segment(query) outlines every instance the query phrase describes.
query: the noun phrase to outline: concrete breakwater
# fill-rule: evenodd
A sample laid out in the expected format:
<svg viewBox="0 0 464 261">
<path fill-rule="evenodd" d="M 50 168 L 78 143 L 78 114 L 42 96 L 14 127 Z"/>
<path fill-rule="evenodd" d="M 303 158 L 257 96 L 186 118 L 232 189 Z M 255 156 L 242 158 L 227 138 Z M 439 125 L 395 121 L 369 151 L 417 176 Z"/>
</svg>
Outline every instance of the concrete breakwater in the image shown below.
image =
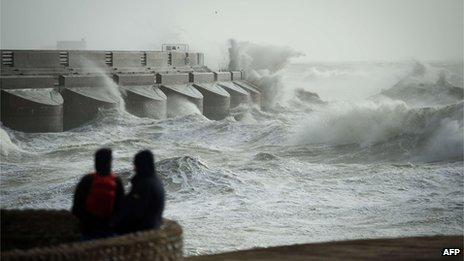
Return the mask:
<svg viewBox="0 0 464 261">
<path fill-rule="evenodd" d="M 175 100 L 178 96 L 192 103 L 207 117 L 214 120 L 219 120 L 228 116 L 230 109 L 246 103 L 254 103 L 261 107 L 261 94 L 258 88 L 245 81 L 242 71 L 226 71 L 214 72 L 204 65 L 204 57 L 203 53 L 147 51 L 115 51 L 1 50 L 1 75 L 0 79 L 1 99 L 1 120 L 4 125 L 12 129 L 27 132 L 58 132 L 75 128 L 92 120 L 101 108 L 115 108 L 124 103 L 127 111 L 135 116 L 159 119 L 166 118 L 169 113 L 168 108 L 176 107 Z"/>
</svg>

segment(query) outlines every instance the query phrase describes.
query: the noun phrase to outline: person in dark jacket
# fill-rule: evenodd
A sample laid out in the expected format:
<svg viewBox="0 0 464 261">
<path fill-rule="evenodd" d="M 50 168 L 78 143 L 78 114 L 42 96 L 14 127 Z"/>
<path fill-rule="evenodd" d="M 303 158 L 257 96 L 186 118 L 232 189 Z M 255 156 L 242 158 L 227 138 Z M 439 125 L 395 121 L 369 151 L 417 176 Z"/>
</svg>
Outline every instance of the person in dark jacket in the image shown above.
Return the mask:
<svg viewBox="0 0 464 261">
<path fill-rule="evenodd" d="M 162 224 L 162 214 L 164 209 L 165 199 L 165 192 L 161 181 L 157 175 L 155 168 L 154 156 L 148 149 L 137 153 L 134 158 L 134 162 L 135 174 L 131 181 L 132 185 L 131 190 L 125 198 L 122 213 L 118 223 L 118 232 L 122 234 L 139 231 L 159 228 Z"/>
<path fill-rule="evenodd" d="M 79 219 L 80 227 L 82 235 L 82 240 L 90 240 L 98 238 L 108 237 L 114 235 L 114 222 L 115 218 L 121 209 L 124 196 L 124 188 L 121 179 L 111 172 L 112 157 L 112 153 L 111 149 L 104 148 L 98 150 L 95 154 L 95 173 L 88 174 L 83 177 L 78 184 L 75 191 L 72 209 L 72 213 Z"/>
</svg>

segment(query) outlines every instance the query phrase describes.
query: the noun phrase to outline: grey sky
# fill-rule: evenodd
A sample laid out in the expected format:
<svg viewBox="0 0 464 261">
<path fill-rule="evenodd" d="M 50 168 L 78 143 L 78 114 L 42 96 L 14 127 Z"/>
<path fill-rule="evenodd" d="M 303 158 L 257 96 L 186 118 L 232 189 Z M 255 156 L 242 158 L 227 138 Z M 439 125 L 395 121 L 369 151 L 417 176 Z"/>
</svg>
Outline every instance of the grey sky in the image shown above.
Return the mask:
<svg viewBox="0 0 464 261">
<path fill-rule="evenodd" d="M 238 40 L 291 47 L 306 54 L 303 59 L 309 61 L 386 60 L 408 59 L 413 58 L 425 60 L 447 59 L 461 60 L 463 55 L 463 0 L 275 0 L 248 0 L 148 1 L 82 0 L 78 1 L 58 0 L 1 0 L 1 48 L 53 48 L 58 40 L 78 40 L 85 37 L 89 49 L 158 49 L 161 43 L 170 42 L 187 42 L 194 49 L 220 56 L 228 38 L 234 38 Z"/>
</svg>

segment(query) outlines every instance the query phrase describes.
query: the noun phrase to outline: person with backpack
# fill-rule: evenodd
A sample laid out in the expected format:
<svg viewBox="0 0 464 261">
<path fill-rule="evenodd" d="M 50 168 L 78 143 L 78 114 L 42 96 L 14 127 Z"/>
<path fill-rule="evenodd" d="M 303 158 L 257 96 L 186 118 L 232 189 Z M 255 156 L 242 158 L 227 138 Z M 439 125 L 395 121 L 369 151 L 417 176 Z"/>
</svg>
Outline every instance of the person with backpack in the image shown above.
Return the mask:
<svg viewBox="0 0 464 261">
<path fill-rule="evenodd" d="M 111 172 L 112 156 L 112 150 L 107 148 L 101 148 L 95 154 L 95 172 L 84 176 L 77 185 L 74 196 L 72 212 L 79 220 L 82 237 L 82 240 L 90 240 L 100 238 L 109 237 L 114 235 L 114 224 L 115 218 L 121 209 L 124 196 L 124 188 L 121 179 Z"/>
<path fill-rule="evenodd" d="M 118 223 L 118 233 L 123 234 L 152 229 L 158 229 L 162 224 L 162 218 L 165 202 L 165 192 L 161 181 L 156 172 L 154 158 L 152 152 L 148 150 L 144 150 L 137 153 L 134 158 L 134 162 L 135 174 L 131 181 L 132 186 L 130 191 L 125 198 L 123 208 Z"/>
</svg>

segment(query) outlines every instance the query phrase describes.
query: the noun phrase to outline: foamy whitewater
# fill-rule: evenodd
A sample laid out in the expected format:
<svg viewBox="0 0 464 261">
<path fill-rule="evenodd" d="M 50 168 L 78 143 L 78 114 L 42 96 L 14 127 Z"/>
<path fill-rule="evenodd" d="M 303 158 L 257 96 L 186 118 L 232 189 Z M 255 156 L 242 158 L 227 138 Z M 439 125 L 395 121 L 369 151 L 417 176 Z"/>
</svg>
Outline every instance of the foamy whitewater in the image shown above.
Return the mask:
<svg viewBox="0 0 464 261">
<path fill-rule="evenodd" d="M 208 120 L 186 101 L 180 98 L 176 102 L 178 108 L 171 108 L 171 118 L 160 121 L 135 117 L 123 111 L 101 111 L 96 120 L 75 130 L 61 133 L 28 134 L 7 129 L 1 130 L 1 208 L 70 208 L 74 187 L 81 176 L 93 170 L 93 154 L 101 145 L 114 149 L 114 168 L 129 188 L 128 180 L 132 174 L 132 157 L 139 149 L 148 148 L 154 151 L 158 162 L 157 167 L 167 191 L 166 217 L 180 222 L 184 229 L 186 254 L 192 255 L 266 246 L 346 239 L 463 233 L 463 121 L 462 64 L 426 64 L 414 61 L 401 63 L 373 63 L 289 64 L 280 68 L 258 68 L 248 71 L 249 80 L 260 85 L 265 96 L 272 98 L 265 111 L 246 106 L 234 109 L 231 116 L 221 121 Z"/>
</svg>

